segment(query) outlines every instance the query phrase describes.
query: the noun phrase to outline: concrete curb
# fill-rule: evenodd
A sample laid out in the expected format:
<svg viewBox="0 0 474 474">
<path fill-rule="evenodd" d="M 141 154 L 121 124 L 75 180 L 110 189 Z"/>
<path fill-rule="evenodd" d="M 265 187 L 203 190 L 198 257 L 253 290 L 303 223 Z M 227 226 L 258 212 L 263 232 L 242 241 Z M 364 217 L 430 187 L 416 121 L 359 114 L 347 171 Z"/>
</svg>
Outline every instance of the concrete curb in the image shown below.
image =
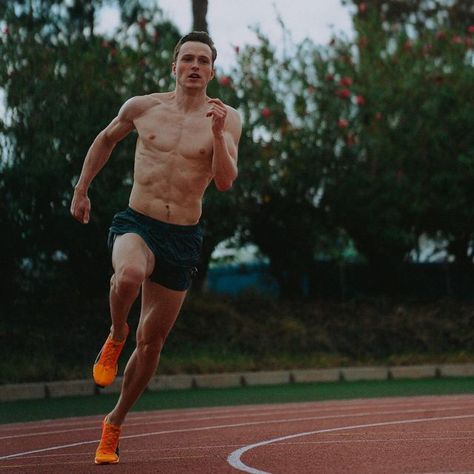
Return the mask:
<svg viewBox="0 0 474 474">
<path fill-rule="evenodd" d="M 448 364 L 386 367 L 352 367 L 321 369 L 311 369 L 209 374 L 190 375 L 186 374 L 168 375 L 157 375 L 153 377 L 148 386 L 148 391 L 179 390 L 209 388 L 223 388 L 245 386 L 268 385 L 277 385 L 293 383 L 304 383 L 346 381 L 404 379 L 440 378 L 458 377 L 474 377 L 474 364 Z M 123 377 L 117 377 L 116 381 L 109 387 L 102 389 L 97 388 L 91 380 L 80 380 L 0 385 L 0 402 L 54 398 L 73 396 L 89 396 L 95 394 L 111 394 L 120 392 Z"/>
</svg>

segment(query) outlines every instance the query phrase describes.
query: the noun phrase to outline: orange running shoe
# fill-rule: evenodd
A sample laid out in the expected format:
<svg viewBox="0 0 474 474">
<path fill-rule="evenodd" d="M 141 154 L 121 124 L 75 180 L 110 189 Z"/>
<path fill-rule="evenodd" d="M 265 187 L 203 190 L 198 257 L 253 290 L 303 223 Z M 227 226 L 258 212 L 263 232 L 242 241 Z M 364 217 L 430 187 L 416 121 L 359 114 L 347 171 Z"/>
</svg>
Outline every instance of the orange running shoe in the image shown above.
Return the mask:
<svg viewBox="0 0 474 474">
<path fill-rule="evenodd" d="M 119 462 L 119 439 L 121 431 L 121 427 L 107 422 L 105 417 L 102 426 L 102 433 L 100 442 L 95 455 L 95 464 L 115 464 Z"/>
<path fill-rule="evenodd" d="M 107 339 L 97 357 L 93 367 L 93 378 L 97 386 L 103 388 L 112 384 L 115 379 L 118 369 L 118 360 L 129 332 L 128 324 L 126 327 L 127 335 L 122 341 L 114 341 L 110 334 Z"/>
</svg>

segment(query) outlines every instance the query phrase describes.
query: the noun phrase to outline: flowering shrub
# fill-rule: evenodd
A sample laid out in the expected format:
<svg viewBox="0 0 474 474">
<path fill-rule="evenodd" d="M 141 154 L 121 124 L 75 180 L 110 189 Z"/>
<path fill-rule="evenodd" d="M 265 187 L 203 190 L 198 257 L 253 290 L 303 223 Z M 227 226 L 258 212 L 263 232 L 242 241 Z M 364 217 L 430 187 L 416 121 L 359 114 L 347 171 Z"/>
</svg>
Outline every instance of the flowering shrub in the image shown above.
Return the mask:
<svg viewBox="0 0 474 474">
<path fill-rule="evenodd" d="M 390 30 L 380 26 L 368 3 L 360 3 L 354 20 L 357 34 L 353 41 L 335 37 L 326 48 L 307 40 L 295 45 L 282 57 L 262 34 L 259 45 L 240 49 L 238 66 L 233 73 L 246 129 L 239 190 L 247 212 L 246 233 L 270 259 L 282 285 L 299 284 L 299 277 L 313 257 L 322 254 L 342 259 L 350 238 L 361 255 L 375 267 L 404 261 L 418 245 L 421 234 L 442 237 L 452 244 L 449 250 L 461 261 L 466 260 L 473 230 L 474 166 L 474 117 L 469 104 L 474 103 L 472 33 L 470 27 L 460 33 L 441 25 L 409 37 L 404 28 Z"/>
</svg>

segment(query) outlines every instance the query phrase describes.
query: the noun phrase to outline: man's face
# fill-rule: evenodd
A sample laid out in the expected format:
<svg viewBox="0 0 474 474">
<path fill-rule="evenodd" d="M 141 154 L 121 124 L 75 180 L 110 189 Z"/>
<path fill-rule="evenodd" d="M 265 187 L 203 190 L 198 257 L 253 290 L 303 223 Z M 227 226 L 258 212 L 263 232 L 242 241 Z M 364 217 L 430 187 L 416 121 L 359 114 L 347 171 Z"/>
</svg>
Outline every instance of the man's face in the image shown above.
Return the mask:
<svg viewBox="0 0 474 474">
<path fill-rule="evenodd" d="M 181 46 L 176 61 L 173 65 L 172 69 L 177 79 L 177 83 L 183 87 L 190 88 L 205 88 L 210 80 L 214 77 L 214 71 L 212 63 L 212 52 L 209 46 L 200 42 L 188 41 Z"/>
</svg>

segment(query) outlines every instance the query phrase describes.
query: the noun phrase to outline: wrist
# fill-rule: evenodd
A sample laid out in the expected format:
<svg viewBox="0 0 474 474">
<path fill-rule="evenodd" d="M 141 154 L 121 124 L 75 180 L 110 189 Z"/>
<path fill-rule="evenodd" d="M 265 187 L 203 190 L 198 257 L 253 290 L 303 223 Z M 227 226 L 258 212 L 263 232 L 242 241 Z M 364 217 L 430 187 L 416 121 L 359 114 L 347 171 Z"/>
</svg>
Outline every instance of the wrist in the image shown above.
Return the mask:
<svg viewBox="0 0 474 474">
<path fill-rule="evenodd" d="M 75 195 L 76 194 L 80 194 L 85 196 L 87 195 L 88 187 L 84 185 L 80 184 L 76 184 L 76 185 L 74 188 Z"/>
</svg>

